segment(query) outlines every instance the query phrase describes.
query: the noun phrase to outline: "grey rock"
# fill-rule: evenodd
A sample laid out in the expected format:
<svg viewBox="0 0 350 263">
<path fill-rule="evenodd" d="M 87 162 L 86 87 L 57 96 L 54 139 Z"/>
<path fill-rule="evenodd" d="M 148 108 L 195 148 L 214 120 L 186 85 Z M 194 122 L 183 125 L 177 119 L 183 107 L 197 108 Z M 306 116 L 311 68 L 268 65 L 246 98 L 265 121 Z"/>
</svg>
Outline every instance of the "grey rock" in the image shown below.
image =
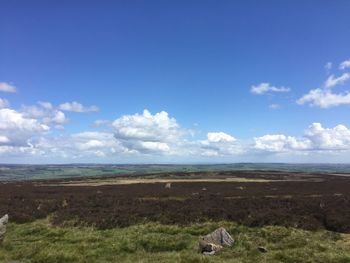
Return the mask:
<svg viewBox="0 0 350 263">
<path fill-rule="evenodd" d="M 1 244 L 3 240 L 4 240 L 6 232 L 6 226 L 8 222 L 8 216 L 7 214 L 5 215 L 1 218 L 0 219 L 0 242 Z"/>
<path fill-rule="evenodd" d="M 223 249 L 223 247 L 228 247 L 233 245 L 234 241 L 234 240 L 228 232 L 223 228 L 219 228 L 217 229 L 211 233 L 203 237 L 199 242 L 199 251 L 204 254 L 207 255 L 212 255 L 219 251 Z"/>
</svg>

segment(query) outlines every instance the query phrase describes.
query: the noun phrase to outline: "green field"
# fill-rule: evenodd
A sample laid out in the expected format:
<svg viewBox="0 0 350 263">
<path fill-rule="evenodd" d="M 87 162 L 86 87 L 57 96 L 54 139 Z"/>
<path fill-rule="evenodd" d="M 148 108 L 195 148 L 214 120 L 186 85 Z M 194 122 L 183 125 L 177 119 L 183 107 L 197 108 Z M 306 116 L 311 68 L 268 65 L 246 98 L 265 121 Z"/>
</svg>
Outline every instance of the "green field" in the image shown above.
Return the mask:
<svg viewBox="0 0 350 263">
<path fill-rule="evenodd" d="M 61 227 L 50 226 L 49 220 L 40 220 L 32 223 L 19 224 L 9 223 L 8 228 L 8 234 L 0 249 L 0 262 L 7 262 L 13 260 L 36 263 L 61 263 L 77 262 L 81 263 L 124 262 L 235 262 L 280 262 L 289 263 L 301 262 L 305 263 L 310 262 L 336 262 L 343 263 L 350 262 L 350 236 L 333 232 L 323 231 L 312 232 L 299 229 L 274 226 L 259 228 L 250 228 L 229 222 L 197 224 L 189 226 L 160 225 L 155 223 L 130 226 L 126 228 L 118 228 L 106 230 L 100 230 L 90 227 L 72 227 L 68 225 Z M 197 252 L 197 243 L 199 238 L 221 226 L 225 227 L 229 231 L 236 241 L 233 247 L 227 248 L 220 254 L 213 256 L 204 256 Z M 268 249 L 268 253 L 262 253 L 257 250 L 257 246 L 264 246 Z"/>
</svg>

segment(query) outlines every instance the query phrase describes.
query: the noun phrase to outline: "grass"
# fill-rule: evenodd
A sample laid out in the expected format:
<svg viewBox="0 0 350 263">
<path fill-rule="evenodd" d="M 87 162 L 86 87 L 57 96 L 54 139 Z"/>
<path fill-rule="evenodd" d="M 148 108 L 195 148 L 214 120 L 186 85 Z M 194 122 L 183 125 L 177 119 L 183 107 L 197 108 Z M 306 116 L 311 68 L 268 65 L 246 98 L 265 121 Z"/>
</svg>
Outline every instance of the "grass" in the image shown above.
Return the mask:
<svg viewBox="0 0 350 263">
<path fill-rule="evenodd" d="M 0 262 L 7 262 L 13 260 L 34 263 L 66 263 L 75 262 L 79 263 L 132 262 L 182 262 L 186 263 L 205 262 L 262 262 L 282 262 L 287 263 L 306 262 L 334 262 L 341 263 L 350 262 L 350 236 L 326 231 L 311 232 L 299 229 L 274 226 L 259 228 L 250 228 L 229 222 L 198 224 L 183 227 L 183 226 L 164 225 L 153 223 L 132 226 L 125 228 L 118 228 L 106 230 L 98 230 L 92 227 L 54 227 L 50 225 L 49 220 L 40 220 L 35 222 L 23 224 L 9 224 L 6 239 L 0 247 Z M 197 252 L 197 244 L 199 237 L 212 231 L 221 226 L 225 227 L 232 235 L 236 241 L 233 247 L 227 248 L 219 255 L 211 256 L 203 256 Z M 268 249 L 268 253 L 262 253 L 257 250 L 257 246 L 264 246 Z"/>
</svg>

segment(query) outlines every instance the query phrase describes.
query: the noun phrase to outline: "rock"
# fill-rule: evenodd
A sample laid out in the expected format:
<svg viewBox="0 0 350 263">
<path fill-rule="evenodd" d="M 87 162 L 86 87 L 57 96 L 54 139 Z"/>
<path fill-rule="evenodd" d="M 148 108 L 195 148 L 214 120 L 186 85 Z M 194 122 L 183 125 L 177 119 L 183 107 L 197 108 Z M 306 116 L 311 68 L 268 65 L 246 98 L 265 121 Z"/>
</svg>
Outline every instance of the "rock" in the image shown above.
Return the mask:
<svg viewBox="0 0 350 263">
<path fill-rule="evenodd" d="M 219 228 L 217 229 L 211 233 L 203 237 L 199 242 L 199 249 L 201 253 L 208 255 L 212 255 L 219 251 L 223 249 L 223 247 L 232 246 L 234 242 L 234 240 L 227 231 L 223 228 Z"/>
<path fill-rule="evenodd" d="M 171 187 L 171 183 L 166 183 L 165 187 L 166 189 L 170 189 Z"/>
<path fill-rule="evenodd" d="M 199 248 L 200 252 L 206 255 L 214 255 L 215 253 L 221 251 L 223 247 L 221 245 L 217 245 L 212 243 L 209 243 L 203 240 L 200 240 L 199 243 Z"/>
<path fill-rule="evenodd" d="M 0 242 L 1 244 L 3 240 L 4 240 L 6 232 L 6 226 L 8 222 L 8 216 L 7 214 L 5 215 L 1 218 L 0 219 Z"/>
<path fill-rule="evenodd" d="M 65 198 L 62 202 L 62 207 L 65 208 L 68 206 L 68 203 L 66 199 Z"/>
<path fill-rule="evenodd" d="M 259 246 L 258 249 L 260 252 L 265 253 L 267 252 L 267 249 L 265 247 L 261 246 Z"/>
</svg>

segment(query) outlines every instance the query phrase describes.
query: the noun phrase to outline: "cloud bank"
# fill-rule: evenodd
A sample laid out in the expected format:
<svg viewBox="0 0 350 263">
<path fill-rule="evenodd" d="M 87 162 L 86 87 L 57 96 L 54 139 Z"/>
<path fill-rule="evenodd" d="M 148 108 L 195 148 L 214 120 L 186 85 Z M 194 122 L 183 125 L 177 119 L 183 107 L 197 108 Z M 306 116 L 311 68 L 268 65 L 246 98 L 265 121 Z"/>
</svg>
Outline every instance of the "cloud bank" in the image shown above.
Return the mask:
<svg viewBox="0 0 350 263">
<path fill-rule="evenodd" d="M 350 154 L 350 130 L 344 125 L 340 124 L 334 127 L 327 128 L 318 123 L 311 124 L 299 137 L 286 134 L 264 134 L 259 137 L 248 139 L 242 139 L 223 131 L 209 131 L 200 138 L 199 133 L 181 126 L 177 119 L 165 111 L 161 111 L 153 114 L 146 109 L 142 113 L 138 113 L 120 116 L 113 120 L 103 120 L 103 131 L 96 130 L 102 127 L 92 126 L 91 130 L 74 133 L 64 132 L 65 126 L 69 124 L 69 120 L 62 109 L 61 105 L 55 106 L 49 102 L 39 102 L 35 105 L 23 106 L 18 109 L 9 108 L 8 102 L 0 110 L 0 155 L 2 160 L 37 162 L 135 162 L 143 161 L 154 162 L 164 162 L 171 160 L 178 162 L 218 161 L 244 159 L 249 156 L 293 155 L 300 153 L 307 155 L 316 153 L 327 153 Z"/>
</svg>

